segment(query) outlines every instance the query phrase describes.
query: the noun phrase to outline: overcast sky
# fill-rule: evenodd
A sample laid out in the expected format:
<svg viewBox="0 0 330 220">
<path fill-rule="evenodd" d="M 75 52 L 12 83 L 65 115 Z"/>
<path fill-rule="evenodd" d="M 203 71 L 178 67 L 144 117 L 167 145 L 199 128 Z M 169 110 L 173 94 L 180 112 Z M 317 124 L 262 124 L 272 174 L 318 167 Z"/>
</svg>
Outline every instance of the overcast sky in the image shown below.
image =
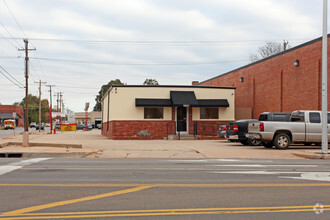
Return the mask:
<svg viewBox="0 0 330 220">
<path fill-rule="evenodd" d="M 322 36 L 322 0 L 144 0 L 14 0 L 0 0 L 0 71 L 17 84 L 25 84 L 24 71 L 24 52 L 19 52 L 17 48 L 24 48 L 23 38 L 29 38 L 29 48 L 36 48 L 36 51 L 30 51 L 30 66 L 29 93 L 38 96 L 38 86 L 35 82 L 41 80 L 55 86 L 52 92 L 63 92 L 64 105 L 75 112 L 83 111 L 86 102 L 90 102 L 92 108 L 95 103 L 94 99 L 103 84 L 107 84 L 110 80 L 118 79 L 129 85 L 141 85 L 146 78 L 156 79 L 161 85 L 191 85 L 192 81 L 202 81 L 240 67 L 249 63 L 249 54 L 254 53 L 266 41 L 282 42 L 287 39 L 292 47 Z M 12 83 L 0 73 L 0 104 L 10 104 L 20 102 L 25 95 L 25 90 Z M 49 98 L 48 87 L 42 86 L 42 98 Z M 12 79 L 1 67 L 17 80 Z"/>
</svg>

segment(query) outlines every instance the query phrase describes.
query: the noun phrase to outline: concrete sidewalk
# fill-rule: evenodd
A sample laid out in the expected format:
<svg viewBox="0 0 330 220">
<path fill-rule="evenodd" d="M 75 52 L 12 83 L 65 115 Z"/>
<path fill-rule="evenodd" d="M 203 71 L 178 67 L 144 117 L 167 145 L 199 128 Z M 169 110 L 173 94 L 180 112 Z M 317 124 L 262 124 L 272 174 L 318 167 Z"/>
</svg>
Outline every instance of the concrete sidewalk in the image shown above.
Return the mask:
<svg viewBox="0 0 330 220">
<path fill-rule="evenodd" d="M 249 158 L 272 159 L 299 159 L 304 158 L 317 159 L 329 159 L 328 155 L 322 158 L 320 147 L 291 146 L 288 150 L 267 149 L 262 146 L 257 147 L 249 146 L 244 146 L 239 143 L 230 143 L 225 140 L 112 140 L 102 136 L 100 130 L 96 129 L 90 131 L 60 132 L 52 135 L 45 132 L 39 133 L 34 133 L 30 135 L 30 143 L 35 143 L 41 146 L 24 148 L 17 145 L 0 148 L 0 154 L 3 155 L 6 153 L 21 153 L 26 157 L 89 157 L 112 158 Z M 4 139 L 0 139 L 0 144 L 11 142 L 22 142 L 22 135 L 17 135 L 13 137 L 8 137 Z M 48 146 L 51 144 L 81 145 L 82 148 Z"/>
</svg>

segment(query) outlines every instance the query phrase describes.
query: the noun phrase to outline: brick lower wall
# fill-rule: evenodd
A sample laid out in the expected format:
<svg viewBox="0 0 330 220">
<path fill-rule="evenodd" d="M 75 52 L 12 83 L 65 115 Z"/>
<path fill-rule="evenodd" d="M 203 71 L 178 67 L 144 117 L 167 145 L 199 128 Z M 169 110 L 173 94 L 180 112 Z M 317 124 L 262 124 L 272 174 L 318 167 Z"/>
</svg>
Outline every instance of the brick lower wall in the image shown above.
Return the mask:
<svg viewBox="0 0 330 220">
<path fill-rule="evenodd" d="M 135 140 L 158 139 L 162 139 L 168 135 L 166 134 L 175 134 L 175 121 L 111 121 L 102 123 L 102 135 L 106 136 L 115 140 Z M 194 135 L 194 125 L 197 126 L 197 135 L 201 136 L 200 140 L 201 139 L 212 139 L 216 138 L 219 126 L 228 123 L 225 121 L 191 121 L 189 128 L 189 134 Z M 142 136 L 138 134 L 143 130 L 146 131 L 151 135 L 149 136 Z"/>
</svg>

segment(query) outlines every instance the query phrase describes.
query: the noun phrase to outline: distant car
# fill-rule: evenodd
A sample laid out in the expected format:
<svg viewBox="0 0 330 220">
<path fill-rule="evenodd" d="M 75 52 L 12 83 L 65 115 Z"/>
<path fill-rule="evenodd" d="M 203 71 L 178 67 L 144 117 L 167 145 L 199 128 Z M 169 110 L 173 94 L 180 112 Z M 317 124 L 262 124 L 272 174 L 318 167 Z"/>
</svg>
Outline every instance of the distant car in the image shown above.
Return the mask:
<svg viewBox="0 0 330 220">
<path fill-rule="evenodd" d="M 48 123 L 47 122 L 45 126 L 47 127 L 50 127 L 50 124 Z"/>
<path fill-rule="evenodd" d="M 44 123 L 41 123 L 41 130 L 44 130 Z M 39 130 L 39 124 L 36 125 L 36 130 Z"/>
<path fill-rule="evenodd" d="M 220 126 L 219 127 L 219 128 L 217 132 L 217 136 L 221 138 L 224 138 L 226 134 L 226 125 L 222 125 Z"/>
<path fill-rule="evenodd" d="M 36 122 L 31 122 L 30 127 L 31 128 L 35 127 L 33 128 L 35 128 L 36 126 Z"/>
<path fill-rule="evenodd" d="M 85 125 L 83 124 L 79 124 L 77 125 L 76 126 L 76 130 L 84 130 L 85 129 Z"/>
<path fill-rule="evenodd" d="M 99 124 L 97 124 L 97 128 L 100 129 L 101 129 L 102 126 L 101 123 Z"/>
<path fill-rule="evenodd" d="M 57 123 L 55 125 L 55 129 L 59 130 L 60 128 L 61 130 L 61 124 Z"/>
</svg>

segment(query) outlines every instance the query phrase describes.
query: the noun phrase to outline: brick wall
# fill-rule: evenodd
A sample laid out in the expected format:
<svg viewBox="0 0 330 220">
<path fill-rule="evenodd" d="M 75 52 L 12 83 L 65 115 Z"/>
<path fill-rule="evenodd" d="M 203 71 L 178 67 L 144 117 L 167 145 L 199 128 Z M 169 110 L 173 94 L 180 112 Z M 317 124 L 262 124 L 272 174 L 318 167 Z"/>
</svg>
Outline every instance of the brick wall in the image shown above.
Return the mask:
<svg viewBox="0 0 330 220">
<path fill-rule="evenodd" d="M 207 86 L 231 86 L 236 87 L 235 106 L 237 108 L 241 107 L 253 109 L 253 118 L 258 118 L 259 114 L 263 112 L 291 112 L 295 110 L 321 110 L 321 53 L 322 41 L 316 41 L 305 45 L 296 49 L 293 48 L 285 53 L 255 64 L 247 66 L 201 83 L 200 85 Z M 299 60 L 299 66 L 293 66 L 294 60 Z M 328 50 L 328 62 L 329 64 L 330 51 L 330 47 Z M 243 82 L 239 82 L 241 77 L 243 77 Z M 328 102 L 330 105 L 330 95 L 328 95 L 329 100 Z M 330 73 L 330 69 L 328 65 L 328 74 Z M 330 45 L 330 41 L 328 37 L 328 45 Z"/>
</svg>

